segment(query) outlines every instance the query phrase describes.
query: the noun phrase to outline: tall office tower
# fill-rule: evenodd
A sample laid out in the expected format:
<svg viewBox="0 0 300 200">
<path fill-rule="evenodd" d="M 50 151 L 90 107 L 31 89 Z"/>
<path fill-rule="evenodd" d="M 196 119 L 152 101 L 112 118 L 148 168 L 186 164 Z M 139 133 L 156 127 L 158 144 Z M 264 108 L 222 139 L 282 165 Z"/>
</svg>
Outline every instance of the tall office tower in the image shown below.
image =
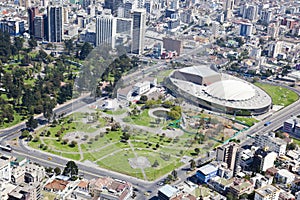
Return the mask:
<svg viewBox="0 0 300 200">
<path fill-rule="evenodd" d="M 30 35 L 34 35 L 34 20 L 35 16 L 39 14 L 39 10 L 38 7 L 30 7 L 32 8 L 28 8 L 28 17 L 29 33 Z"/>
<path fill-rule="evenodd" d="M 48 34 L 47 38 L 49 42 L 62 42 L 63 30 L 63 17 L 62 10 L 63 10 L 61 6 L 49 6 L 48 9 L 47 13 L 48 15 Z"/>
<path fill-rule="evenodd" d="M 133 22 L 132 41 L 132 45 L 131 50 L 132 48 L 132 53 L 137 54 L 142 54 L 144 50 L 145 29 L 146 25 L 146 13 L 145 9 L 137 9 L 133 11 Z"/>
<path fill-rule="evenodd" d="M 217 148 L 217 152 L 216 159 L 217 161 L 221 161 L 227 163 L 228 168 L 232 170 L 234 170 L 236 160 L 237 156 L 237 152 L 239 148 L 238 144 L 234 143 L 228 143 L 222 146 Z"/>
<path fill-rule="evenodd" d="M 91 0 L 82 0 L 81 4 L 83 9 L 86 10 L 88 6 L 92 5 L 91 4 Z"/>
<path fill-rule="evenodd" d="M 45 17 L 42 15 L 37 15 L 36 17 L 35 15 L 34 22 L 34 36 L 36 39 L 40 39 L 40 40 L 44 39 L 45 34 L 44 33 L 44 23 Z"/>
<path fill-rule="evenodd" d="M 64 6 L 63 9 L 62 18 L 63 16 L 63 24 L 68 24 L 69 22 L 69 7 L 68 6 Z"/>
<path fill-rule="evenodd" d="M 126 3 L 125 1 L 124 8 L 124 18 L 131 18 L 131 11 L 133 7 L 133 3 L 129 1 L 127 1 Z"/>
<path fill-rule="evenodd" d="M 234 0 L 224 0 L 223 7 L 225 17 L 224 17 L 226 20 L 231 18 L 232 17 L 232 13 L 234 8 Z"/>
<path fill-rule="evenodd" d="M 96 46 L 99 46 L 104 45 L 109 46 L 113 48 L 115 48 L 116 29 L 116 18 L 115 18 L 111 15 L 105 14 L 101 14 L 103 15 L 97 16 L 96 23 Z"/>
<path fill-rule="evenodd" d="M 145 0 L 135 0 L 135 1 L 137 8 L 144 8 L 144 6 Z"/>
<path fill-rule="evenodd" d="M 118 7 L 122 5 L 123 4 L 123 0 L 105 0 L 104 8 L 109 9 L 111 9 L 112 13 L 112 14 L 116 14 Z"/>
<path fill-rule="evenodd" d="M 240 25 L 239 34 L 242 36 L 251 36 L 252 34 L 253 28 L 253 24 L 249 23 L 242 22 Z"/>
<path fill-rule="evenodd" d="M 242 15 L 242 16 L 244 19 L 248 19 L 252 21 L 257 20 L 258 16 L 258 10 L 257 5 L 250 5 L 246 4 L 243 6 Z"/>
<path fill-rule="evenodd" d="M 147 13 L 151 13 L 152 9 L 152 3 L 154 3 L 150 0 L 145 0 L 144 7 L 145 8 Z"/>
<path fill-rule="evenodd" d="M 223 7 L 224 11 L 229 10 L 233 10 L 234 6 L 234 0 L 224 0 Z"/>
</svg>

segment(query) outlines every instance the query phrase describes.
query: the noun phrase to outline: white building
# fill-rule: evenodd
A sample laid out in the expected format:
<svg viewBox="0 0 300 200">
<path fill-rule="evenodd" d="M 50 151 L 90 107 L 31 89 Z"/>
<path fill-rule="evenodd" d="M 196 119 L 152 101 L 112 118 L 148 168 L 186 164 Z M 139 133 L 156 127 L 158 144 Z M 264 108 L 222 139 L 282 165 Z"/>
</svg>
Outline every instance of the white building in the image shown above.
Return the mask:
<svg viewBox="0 0 300 200">
<path fill-rule="evenodd" d="M 143 94 L 149 91 L 150 89 L 150 82 L 148 81 L 144 81 L 146 82 L 140 82 L 136 83 L 133 87 L 133 91 L 139 95 Z"/>
<path fill-rule="evenodd" d="M 295 177 L 295 175 L 287 170 L 288 169 L 283 169 L 279 170 L 275 176 L 276 180 L 281 183 L 286 184 L 290 184 L 294 181 Z"/>
<path fill-rule="evenodd" d="M 267 154 L 263 159 L 261 167 L 261 171 L 265 172 L 268 169 L 274 166 L 274 163 L 277 157 L 277 153 L 273 152 L 271 152 Z"/>
<path fill-rule="evenodd" d="M 299 191 L 295 193 L 295 200 L 300 200 L 300 191 Z"/>
<path fill-rule="evenodd" d="M 6 183 L 4 182 L 10 182 L 11 180 L 11 170 L 10 161 L 8 160 L 0 159 L 0 182 Z"/>
<path fill-rule="evenodd" d="M 103 14 L 99 16 L 97 16 L 96 23 L 96 46 L 105 45 L 112 47 L 110 48 L 115 48 L 116 29 L 116 18 L 115 18 L 110 14 Z"/>
<path fill-rule="evenodd" d="M 256 135 L 255 140 L 255 144 L 253 145 L 260 147 L 264 149 L 266 148 L 271 151 L 273 151 L 279 155 L 280 156 L 285 155 L 286 151 L 286 149 L 287 143 L 283 140 L 279 138 L 275 138 L 274 134 L 273 136 L 266 134 L 264 135 Z"/>
<path fill-rule="evenodd" d="M 267 185 L 263 187 L 258 189 L 255 191 L 255 195 L 254 200 L 278 200 L 280 192 L 280 189 L 272 185 Z"/>
</svg>

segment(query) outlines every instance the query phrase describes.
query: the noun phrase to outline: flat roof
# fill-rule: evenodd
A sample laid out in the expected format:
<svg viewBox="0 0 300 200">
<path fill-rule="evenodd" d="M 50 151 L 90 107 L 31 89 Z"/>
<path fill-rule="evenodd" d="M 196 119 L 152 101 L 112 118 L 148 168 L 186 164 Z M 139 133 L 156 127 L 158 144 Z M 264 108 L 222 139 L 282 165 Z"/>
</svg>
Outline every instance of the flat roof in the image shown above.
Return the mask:
<svg viewBox="0 0 300 200">
<path fill-rule="evenodd" d="M 178 190 L 170 185 L 169 186 L 168 184 L 164 186 L 159 189 L 159 191 L 165 195 L 170 198 L 171 197 L 177 193 L 178 191 Z"/>
<path fill-rule="evenodd" d="M 280 191 L 280 189 L 272 185 L 267 185 L 263 187 L 256 190 L 255 192 L 260 195 L 260 196 L 265 197 L 276 192 Z"/>
<path fill-rule="evenodd" d="M 210 164 L 206 164 L 208 165 L 205 165 L 200 168 L 199 168 L 198 172 L 199 171 L 205 175 L 207 175 L 216 171 L 217 171 L 217 168 L 214 166 Z"/>
<path fill-rule="evenodd" d="M 213 76 L 217 75 L 221 75 L 219 73 L 213 70 L 207 66 L 203 65 L 199 65 L 197 66 L 187 67 L 177 70 L 180 72 L 196 75 L 203 77 Z"/>
</svg>

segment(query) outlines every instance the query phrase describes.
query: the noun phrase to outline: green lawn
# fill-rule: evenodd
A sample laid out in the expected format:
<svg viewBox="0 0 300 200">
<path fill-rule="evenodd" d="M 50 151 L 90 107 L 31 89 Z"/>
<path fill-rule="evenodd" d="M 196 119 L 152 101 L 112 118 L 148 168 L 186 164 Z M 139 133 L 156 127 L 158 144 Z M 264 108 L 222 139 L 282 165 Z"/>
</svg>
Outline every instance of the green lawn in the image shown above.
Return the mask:
<svg viewBox="0 0 300 200">
<path fill-rule="evenodd" d="M 119 109 L 115 111 L 108 110 L 103 112 L 107 113 L 105 114 L 114 115 L 120 115 L 125 113 L 126 111 L 126 109 Z"/>
<path fill-rule="evenodd" d="M 142 111 L 139 115 L 135 116 L 128 117 L 124 118 L 124 121 L 134 124 L 143 126 L 147 126 L 149 127 L 154 120 L 154 119 L 150 117 L 148 111 L 150 110 L 146 109 Z"/>
<path fill-rule="evenodd" d="M 239 117 L 235 117 L 236 120 L 241 122 L 245 124 L 250 127 L 251 126 L 252 126 L 256 123 L 260 121 L 254 118 L 246 117 L 241 117 L 237 116 Z"/>
<path fill-rule="evenodd" d="M 115 171 L 132 176 L 142 179 L 143 179 L 143 175 L 142 174 L 141 169 L 132 169 L 128 161 L 129 158 L 133 158 L 135 157 L 132 151 L 130 150 L 126 151 L 124 150 L 121 152 L 117 153 L 102 160 L 97 162 L 97 164 L 101 167 L 111 170 Z"/>
<path fill-rule="evenodd" d="M 56 141 L 58 140 L 52 139 L 43 139 L 44 142 L 48 147 L 53 149 L 56 150 L 64 152 L 78 152 L 78 148 L 77 144 L 75 147 L 70 147 L 69 145 L 65 144 L 66 145 L 61 144 L 61 142 Z"/>
<path fill-rule="evenodd" d="M 4 123 L 0 125 L 0 128 L 7 128 L 11 127 L 20 123 L 25 119 L 22 118 L 24 117 L 20 115 L 14 111 L 14 120 L 12 122 L 8 123 Z"/>
<path fill-rule="evenodd" d="M 288 89 L 280 86 L 276 86 L 268 84 L 260 83 L 256 82 L 255 85 L 259 87 L 269 94 L 272 99 L 273 105 L 278 105 L 287 106 L 298 100 L 299 97 L 298 96 L 295 92 Z"/>
<path fill-rule="evenodd" d="M 293 139 L 293 143 L 297 144 L 299 148 L 300 146 L 300 140 L 299 139 L 291 138 Z"/>
</svg>

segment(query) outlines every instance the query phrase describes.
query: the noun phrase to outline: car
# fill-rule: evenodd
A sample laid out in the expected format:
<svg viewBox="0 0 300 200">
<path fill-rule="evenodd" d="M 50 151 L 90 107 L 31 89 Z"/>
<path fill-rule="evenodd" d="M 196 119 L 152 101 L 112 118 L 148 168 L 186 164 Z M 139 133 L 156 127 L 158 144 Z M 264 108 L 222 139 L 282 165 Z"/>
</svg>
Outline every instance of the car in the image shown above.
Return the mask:
<svg viewBox="0 0 300 200">
<path fill-rule="evenodd" d="M 272 123 L 270 121 L 265 123 L 264 122 L 264 126 L 268 126 Z"/>
<path fill-rule="evenodd" d="M 146 192 L 143 194 L 146 196 L 150 196 L 150 193 Z"/>
<path fill-rule="evenodd" d="M 159 186 L 163 186 L 164 184 L 165 183 L 161 181 L 156 184 Z"/>
<path fill-rule="evenodd" d="M 48 157 L 48 160 L 52 160 L 52 157 Z"/>
</svg>

